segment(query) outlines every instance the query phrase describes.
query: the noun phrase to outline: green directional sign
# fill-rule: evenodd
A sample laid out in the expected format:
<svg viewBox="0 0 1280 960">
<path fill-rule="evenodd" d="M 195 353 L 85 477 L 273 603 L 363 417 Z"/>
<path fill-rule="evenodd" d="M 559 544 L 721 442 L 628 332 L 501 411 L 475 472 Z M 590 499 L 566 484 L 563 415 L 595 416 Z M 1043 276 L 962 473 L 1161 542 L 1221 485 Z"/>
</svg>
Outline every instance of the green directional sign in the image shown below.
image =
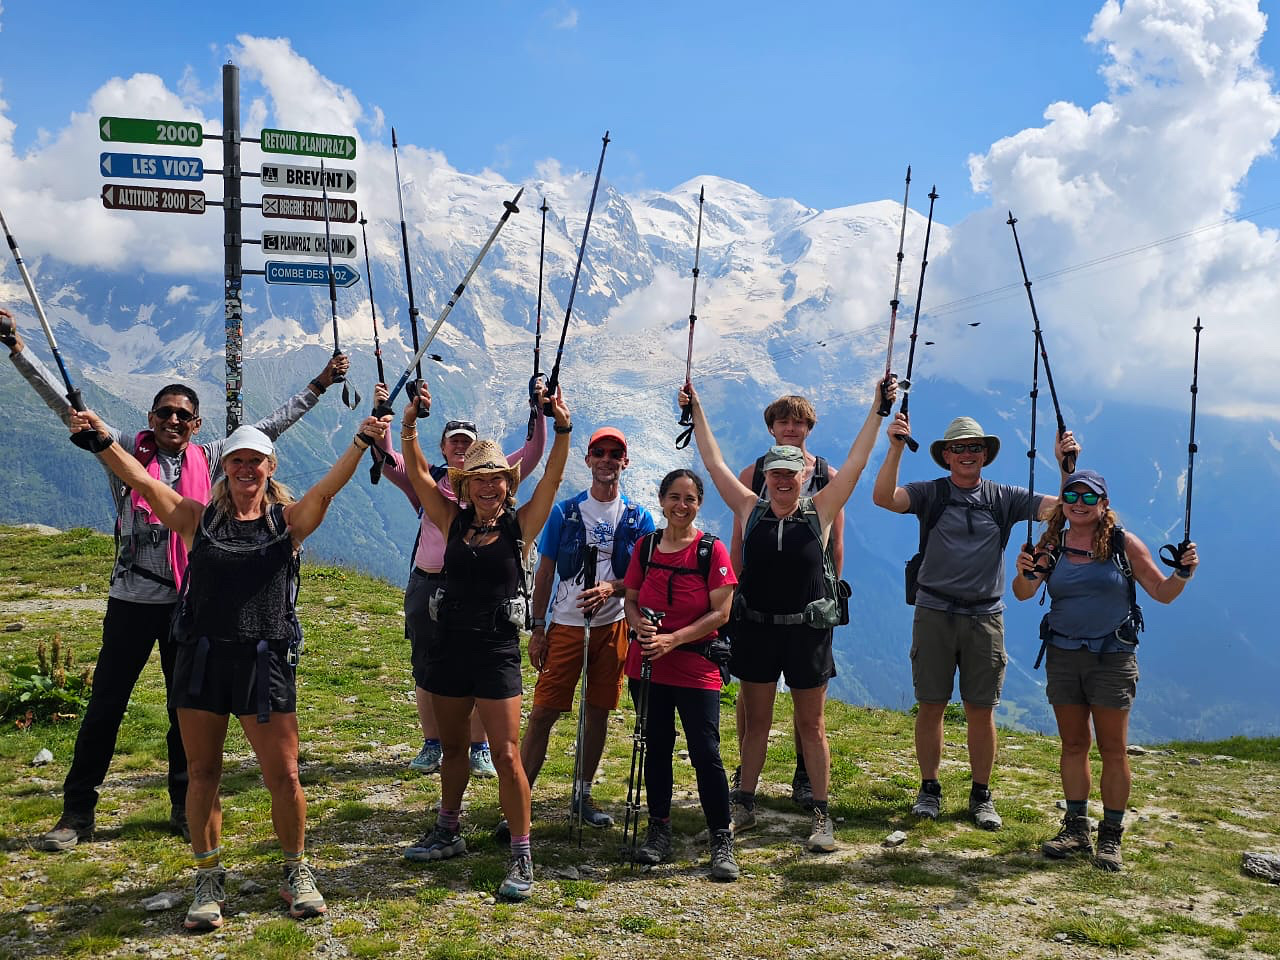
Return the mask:
<svg viewBox="0 0 1280 960">
<path fill-rule="evenodd" d="M 261 133 L 260 147 L 264 152 L 292 154 L 345 160 L 353 158 L 356 154 L 356 142 L 354 137 L 342 135 L 264 128 Z"/>
<path fill-rule="evenodd" d="M 101 117 L 99 123 L 100 138 L 104 141 L 152 144 L 198 146 L 203 143 L 203 131 L 200 123 L 188 121 L 172 121 L 138 118 L 112 117 Z"/>
</svg>

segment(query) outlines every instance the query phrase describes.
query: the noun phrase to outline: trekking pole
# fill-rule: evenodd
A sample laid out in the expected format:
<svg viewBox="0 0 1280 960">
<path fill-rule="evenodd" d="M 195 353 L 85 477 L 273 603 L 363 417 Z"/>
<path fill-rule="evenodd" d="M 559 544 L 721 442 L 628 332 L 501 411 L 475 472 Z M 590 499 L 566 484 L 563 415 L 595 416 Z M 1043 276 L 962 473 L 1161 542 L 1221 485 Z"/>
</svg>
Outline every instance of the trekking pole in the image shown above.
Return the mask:
<svg viewBox="0 0 1280 960">
<path fill-rule="evenodd" d="M 329 204 L 324 161 L 320 161 L 321 172 L 322 204 L 324 212 L 325 243 L 328 272 L 328 282 L 334 344 L 334 358 L 341 355 L 338 326 L 336 284 L 335 284 L 331 241 Z M 343 382 L 341 398 L 344 405 L 353 410 L 359 405 L 361 399 L 357 389 L 349 385 L 345 374 L 334 374 L 333 382 Z"/>
<path fill-rule="evenodd" d="M 576 823 L 578 846 L 582 846 L 582 827 L 585 798 L 581 787 L 585 772 L 584 742 L 586 727 L 586 704 L 591 623 L 591 613 L 584 606 L 584 633 L 577 730 L 575 746 L 574 778 L 571 796 L 574 800 L 574 816 Z M 583 573 L 583 592 L 595 588 L 598 557 L 598 546 L 590 546 L 585 549 Z"/>
<path fill-rule="evenodd" d="M 1016 220 L 1010 210 L 1007 221 L 1012 231 L 1032 315 L 1037 343 L 1051 394 L 1057 425 L 1057 434 L 1059 438 L 1066 432 L 1066 428 L 1050 367 L 1039 320 L 1031 289 L 1032 285 L 1028 275 L 1016 230 Z M 1060 466 L 1063 472 L 1069 474 L 1075 471 L 1076 453 L 1063 454 Z"/>
<path fill-rule="evenodd" d="M 405 270 L 405 279 L 411 327 L 412 343 L 415 354 L 419 352 L 419 338 L 418 323 L 419 311 L 416 305 L 413 288 L 412 274 L 407 236 L 407 227 L 404 213 L 402 184 L 398 162 L 398 144 L 396 131 L 393 126 L 391 130 L 394 167 L 397 185 L 397 193 L 402 244 L 402 251 Z M 420 362 L 416 364 L 417 379 L 423 379 Z M 419 416 L 429 416 L 429 411 L 425 411 L 420 407 Z"/>
<path fill-rule="evenodd" d="M 700 240 L 703 216 L 704 188 L 700 186 L 699 201 L 699 210 L 695 248 L 695 262 L 692 270 L 693 282 L 693 289 L 689 319 L 688 341 L 685 383 L 691 383 L 691 368 L 695 327 L 697 319 L 696 312 L 696 297 L 699 274 L 700 252 Z M 682 407 L 679 425 L 686 428 L 678 436 L 675 443 L 677 449 L 685 449 L 692 439 L 694 431 L 693 409 L 691 403 Z"/>
<path fill-rule="evenodd" d="M 1164 545 L 1159 552 L 1160 559 L 1167 566 L 1173 568 L 1179 573 L 1187 574 L 1190 570 L 1182 562 L 1182 557 L 1190 543 L 1191 509 L 1194 460 L 1198 447 L 1195 440 L 1196 406 L 1198 390 L 1198 363 L 1201 326 L 1200 317 L 1196 318 L 1195 333 L 1195 343 L 1193 367 L 1193 379 L 1190 387 L 1191 403 L 1190 430 L 1188 448 L 1188 464 L 1185 501 L 1184 538 L 1176 547 L 1171 544 Z"/>
<path fill-rule="evenodd" d="M 939 196 L 936 192 L 936 185 L 932 185 L 929 195 L 930 203 L 917 290 L 911 335 L 906 376 L 899 384 L 899 388 L 903 393 L 899 411 L 908 416 L 912 372 L 917 340 L 923 289 L 928 261 L 927 257 L 931 231 L 934 205 Z M 919 443 L 909 435 L 901 438 L 912 452 L 918 451 Z"/>
<path fill-rule="evenodd" d="M 537 416 L 540 412 L 534 404 L 537 397 L 537 389 L 541 381 L 545 382 L 540 370 L 540 351 L 543 284 L 543 274 L 545 255 L 545 240 L 546 218 L 549 209 L 544 196 L 539 209 L 542 214 L 539 261 L 538 286 L 533 371 L 529 385 L 531 407 L 527 430 L 526 442 L 532 440 Z"/>
<path fill-rule="evenodd" d="M 550 400 L 559 384 L 559 372 L 572 310 L 577 288 L 594 207 L 600 182 L 605 154 L 610 138 L 607 130 L 602 139 L 602 148 L 586 217 L 582 239 L 579 250 L 557 352 L 552 371 L 547 383 L 543 408 L 544 416 L 552 416 Z"/>
<path fill-rule="evenodd" d="M 523 192 L 521 187 L 511 201 L 503 201 L 504 212 L 436 320 L 433 326 L 415 353 L 384 404 L 375 409 L 375 415 L 384 416 L 393 412 L 391 404 L 402 389 L 406 388 L 416 367 L 420 370 L 420 362 L 447 317 L 465 290 L 466 286 L 494 243 L 499 233 L 512 214 L 519 212 L 518 202 Z M 407 392 L 410 397 L 417 400 L 416 381 Z M 429 416 L 429 410 L 424 412 L 419 401 L 419 416 Z"/>
<path fill-rule="evenodd" d="M 651 682 L 652 664 L 648 656 L 642 656 L 641 675 L 635 694 L 636 721 L 633 733 L 633 747 L 624 822 L 623 853 L 634 869 L 638 845 L 640 800 L 644 787 L 644 766 L 647 741 L 647 722 L 648 698 Z M 641 614 L 653 624 L 660 625 L 666 613 L 640 607 Z M 630 633 L 630 640 L 635 643 L 639 637 L 633 629 Z"/>
<path fill-rule="evenodd" d="M 2 212 L 0 212 L 0 223 L 35 312 L 44 332 L 67 391 L 65 396 L 69 404 L 75 411 L 80 412 L 86 409 L 81 392 L 73 385 L 49 323 L 16 241 L 9 229 Z M 77 447 L 96 453 L 106 448 L 96 430 L 87 428 L 69 437 Z"/>
<path fill-rule="evenodd" d="M 368 249 L 366 228 L 367 220 L 362 212 L 359 221 L 362 233 L 362 241 L 366 263 L 366 278 L 372 321 L 378 382 L 385 384 L 385 374 L 379 339 L 375 300 L 372 285 L 371 263 Z M 374 485 L 379 483 L 386 457 L 381 448 L 371 443 L 370 448 L 372 461 L 370 467 L 370 483 Z"/>
<path fill-rule="evenodd" d="M 891 312 L 884 378 L 880 384 L 881 402 L 876 414 L 882 417 L 888 417 L 892 412 L 892 403 L 888 398 L 886 391 L 887 384 L 893 376 L 891 372 L 893 349 L 896 332 L 896 323 L 899 300 L 900 279 L 904 254 L 903 250 L 911 174 L 910 164 L 906 171 L 904 199 L 903 204 L 893 297 L 890 302 Z"/>
<path fill-rule="evenodd" d="M 1028 491 L 1034 491 L 1035 487 L 1034 475 L 1037 453 L 1036 444 L 1037 422 L 1038 380 L 1040 356 L 1038 340 L 1033 338 L 1033 375 L 1030 395 L 1031 417 L 1029 451 L 1028 449 L 1029 471 Z M 1033 528 L 1034 520 L 1029 516 L 1026 522 L 1026 541 L 1022 549 L 1025 553 L 1034 554 L 1033 537 Z M 1037 566 L 1028 571 L 1023 571 L 1023 578 L 1034 581 L 1038 574 L 1049 573 L 1052 569 L 1052 563 L 1043 568 Z"/>
</svg>

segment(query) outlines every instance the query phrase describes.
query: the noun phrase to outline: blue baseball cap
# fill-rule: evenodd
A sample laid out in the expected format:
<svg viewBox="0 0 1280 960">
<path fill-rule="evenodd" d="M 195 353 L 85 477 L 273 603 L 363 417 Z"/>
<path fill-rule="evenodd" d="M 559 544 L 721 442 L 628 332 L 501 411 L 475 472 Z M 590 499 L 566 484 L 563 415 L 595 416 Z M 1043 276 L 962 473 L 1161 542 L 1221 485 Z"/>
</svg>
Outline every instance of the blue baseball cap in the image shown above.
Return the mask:
<svg viewBox="0 0 1280 960">
<path fill-rule="evenodd" d="M 1066 491 L 1072 484 L 1082 484 L 1105 498 L 1109 498 L 1106 481 L 1100 474 L 1091 469 L 1078 470 L 1067 477 L 1063 483 L 1062 489 Z"/>
</svg>

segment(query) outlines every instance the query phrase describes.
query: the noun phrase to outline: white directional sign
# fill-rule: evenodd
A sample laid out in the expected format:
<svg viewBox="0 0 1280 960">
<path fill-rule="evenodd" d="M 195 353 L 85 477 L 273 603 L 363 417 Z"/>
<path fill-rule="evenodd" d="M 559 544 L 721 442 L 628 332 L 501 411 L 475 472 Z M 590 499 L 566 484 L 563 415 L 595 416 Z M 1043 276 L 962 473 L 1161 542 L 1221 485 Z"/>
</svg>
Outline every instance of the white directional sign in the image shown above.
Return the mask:
<svg viewBox="0 0 1280 960">
<path fill-rule="evenodd" d="M 264 194 L 262 198 L 262 216 L 270 218 L 299 219 L 321 221 L 325 220 L 325 205 L 322 197 L 314 197 L 291 195 Z M 357 206 L 354 200 L 330 198 L 328 202 L 329 219 L 333 222 L 344 223 L 355 223 L 357 216 Z"/>
<path fill-rule="evenodd" d="M 262 250 L 264 254 L 275 254 L 309 256 L 326 256 L 326 236 L 322 233 L 272 232 L 264 231 L 262 235 Z M 356 239 L 353 235 L 331 234 L 331 252 L 333 256 L 352 258 L 356 256 Z"/>
<path fill-rule="evenodd" d="M 265 186 L 321 191 L 321 168 L 270 163 L 263 163 L 261 167 L 261 184 Z M 332 193 L 353 193 L 356 189 L 356 174 L 353 170 L 329 168 L 323 170 L 326 188 Z"/>
</svg>

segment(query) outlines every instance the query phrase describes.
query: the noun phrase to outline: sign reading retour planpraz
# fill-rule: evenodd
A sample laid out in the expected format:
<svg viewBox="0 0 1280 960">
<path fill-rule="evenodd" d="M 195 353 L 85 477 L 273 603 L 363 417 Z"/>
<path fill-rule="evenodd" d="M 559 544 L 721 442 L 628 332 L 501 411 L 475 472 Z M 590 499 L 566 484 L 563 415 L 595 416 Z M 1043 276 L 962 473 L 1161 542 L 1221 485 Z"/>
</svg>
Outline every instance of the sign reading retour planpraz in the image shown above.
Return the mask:
<svg viewBox="0 0 1280 960">
<path fill-rule="evenodd" d="M 131 186 L 107 183 L 103 185 L 101 193 L 102 204 L 106 209 L 197 214 L 203 214 L 206 208 L 205 195 L 202 191 L 155 187 Z"/>
<path fill-rule="evenodd" d="M 264 128 L 261 133 L 260 146 L 264 152 L 293 154 L 336 159 L 352 159 L 356 154 L 356 142 L 353 136 Z"/>
</svg>

